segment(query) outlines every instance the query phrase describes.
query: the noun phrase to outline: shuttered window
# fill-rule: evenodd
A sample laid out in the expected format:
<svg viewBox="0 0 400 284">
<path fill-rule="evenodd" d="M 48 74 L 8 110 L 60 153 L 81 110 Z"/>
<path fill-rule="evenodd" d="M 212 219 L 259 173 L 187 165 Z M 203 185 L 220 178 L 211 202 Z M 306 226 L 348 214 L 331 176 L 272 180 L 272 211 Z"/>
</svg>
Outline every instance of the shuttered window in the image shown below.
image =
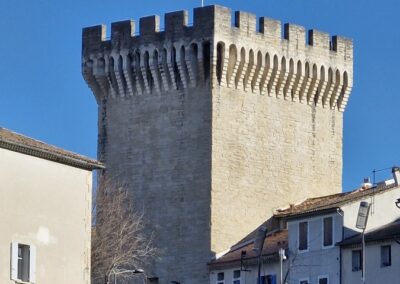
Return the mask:
<svg viewBox="0 0 400 284">
<path fill-rule="evenodd" d="M 308 222 L 300 222 L 299 225 L 299 249 L 300 251 L 309 249 L 308 248 Z"/>
<path fill-rule="evenodd" d="M 333 245 L 333 219 L 332 217 L 328 217 L 323 219 L 323 231 L 324 235 L 323 244 L 324 247 L 328 247 Z"/>
<path fill-rule="evenodd" d="M 11 247 L 11 280 L 32 283 L 36 283 L 36 250 L 35 246 L 17 243 L 18 242 L 12 242 Z"/>
</svg>

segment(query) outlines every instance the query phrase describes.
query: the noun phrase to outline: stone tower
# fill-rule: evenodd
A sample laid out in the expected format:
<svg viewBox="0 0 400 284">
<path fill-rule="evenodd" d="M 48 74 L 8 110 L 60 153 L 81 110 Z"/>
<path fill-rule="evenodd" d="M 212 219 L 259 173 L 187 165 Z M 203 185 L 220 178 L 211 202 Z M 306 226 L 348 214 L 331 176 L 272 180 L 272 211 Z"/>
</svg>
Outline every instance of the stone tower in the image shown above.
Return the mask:
<svg viewBox="0 0 400 284">
<path fill-rule="evenodd" d="M 260 17 L 258 28 L 256 15 L 236 11 L 232 25 L 230 9 L 218 5 L 194 9 L 193 25 L 188 26 L 188 14 L 185 10 L 165 14 L 165 30 L 160 30 L 159 16 L 140 18 L 139 33 L 135 34 L 135 24 L 132 20 L 113 23 L 111 27 L 111 39 L 106 39 L 104 26 L 89 27 L 83 30 L 82 70 L 84 78 L 95 95 L 99 108 L 98 159 L 106 164 L 105 177 L 116 177 L 133 191 L 136 208 L 143 208 L 149 231 L 153 232 L 156 243 L 162 250 L 159 260 L 148 268 L 148 273 L 159 278 L 159 283 L 173 282 L 203 284 L 208 282 L 207 264 L 214 255 L 227 249 L 270 216 L 274 208 L 309 197 L 341 192 L 343 113 L 352 87 L 353 75 L 353 45 L 351 40 L 314 30 L 306 31 L 304 27 L 286 23 L 282 29 L 280 21 Z"/>
</svg>

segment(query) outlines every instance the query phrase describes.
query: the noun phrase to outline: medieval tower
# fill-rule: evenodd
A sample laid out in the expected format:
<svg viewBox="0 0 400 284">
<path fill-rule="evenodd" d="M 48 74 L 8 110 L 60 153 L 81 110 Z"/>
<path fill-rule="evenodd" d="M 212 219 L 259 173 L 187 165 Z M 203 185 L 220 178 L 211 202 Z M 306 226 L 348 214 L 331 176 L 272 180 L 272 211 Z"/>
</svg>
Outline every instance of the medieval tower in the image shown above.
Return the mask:
<svg viewBox="0 0 400 284">
<path fill-rule="evenodd" d="M 156 245 L 163 249 L 160 258 L 147 270 L 148 274 L 158 277 L 160 284 L 175 281 L 186 284 L 203 284 L 208 282 L 207 264 L 215 254 L 224 251 L 272 215 L 273 209 L 308 197 L 340 192 L 342 179 L 342 135 L 343 113 L 352 88 L 353 76 L 353 45 L 351 40 L 315 30 L 306 31 L 304 27 L 280 22 L 264 17 L 259 19 L 259 25 L 255 15 L 243 12 L 235 12 L 233 27 L 230 9 L 218 5 L 194 9 L 193 24 L 189 27 L 187 11 L 172 12 L 165 15 L 164 30 L 160 30 L 159 16 L 140 18 L 139 33 L 135 34 L 135 21 L 124 21 L 111 24 L 111 39 L 106 38 L 104 25 L 83 29 L 82 73 L 98 102 L 99 118 L 98 157 L 107 167 L 103 174 L 109 178 L 116 177 L 132 190 L 136 207 L 143 208 L 149 232 L 153 232 Z"/>
</svg>

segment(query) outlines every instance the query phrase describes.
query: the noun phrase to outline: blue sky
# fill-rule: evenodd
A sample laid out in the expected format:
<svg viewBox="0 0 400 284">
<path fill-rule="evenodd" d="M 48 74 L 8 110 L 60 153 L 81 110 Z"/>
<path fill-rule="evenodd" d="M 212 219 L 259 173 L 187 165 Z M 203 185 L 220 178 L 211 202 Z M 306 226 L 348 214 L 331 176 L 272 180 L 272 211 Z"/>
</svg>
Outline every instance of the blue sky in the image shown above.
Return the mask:
<svg viewBox="0 0 400 284">
<path fill-rule="evenodd" d="M 94 98 L 81 77 L 80 68 L 81 28 L 103 23 L 109 27 L 112 22 L 130 18 L 137 20 L 143 16 L 155 14 L 162 16 L 165 12 L 186 9 L 191 13 L 193 8 L 201 5 L 201 1 L 176 0 L 162 1 L 90 0 L 0 0 L 0 52 L 1 56 L 0 71 L 0 125 L 55 145 L 93 157 L 96 157 L 97 123 L 97 108 Z M 260 16 L 266 16 L 320 30 L 353 38 L 355 47 L 354 88 L 344 118 L 344 164 L 343 187 L 348 190 L 358 186 L 364 177 L 372 176 L 371 170 L 400 165 L 399 141 L 400 137 L 400 93 L 397 86 L 400 81 L 400 35 L 399 22 L 400 0 L 274 0 L 252 1 L 205 1 L 205 5 L 218 4 L 230 7 L 234 10 L 250 11 Z M 379 173 L 378 179 L 390 178 L 390 171 Z"/>
</svg>

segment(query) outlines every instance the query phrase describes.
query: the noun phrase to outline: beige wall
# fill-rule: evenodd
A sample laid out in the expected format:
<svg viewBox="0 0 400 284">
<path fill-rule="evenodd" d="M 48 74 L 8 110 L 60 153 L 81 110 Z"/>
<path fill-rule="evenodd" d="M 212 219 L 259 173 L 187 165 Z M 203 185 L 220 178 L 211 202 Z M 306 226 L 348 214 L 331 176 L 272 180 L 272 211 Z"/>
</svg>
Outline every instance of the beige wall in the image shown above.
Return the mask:
<svg viewBox="0 0 400 284">
<path fill-rule="evenodd" d="M 36 283 L 45 284 L 49 283 L 68 284 L 89 283 L 90 265 L 91 190 L 92 184 L 92 176 L 91 172 L 6 150 L 0 148 L 0 178 L 1 182 L 0 203 L 0 284 L 10 284 L 15 282 L 10 280 L 10 246 L 13 241 L 36 246 L 37 252 L 36 267 Z"/>
</svg>

